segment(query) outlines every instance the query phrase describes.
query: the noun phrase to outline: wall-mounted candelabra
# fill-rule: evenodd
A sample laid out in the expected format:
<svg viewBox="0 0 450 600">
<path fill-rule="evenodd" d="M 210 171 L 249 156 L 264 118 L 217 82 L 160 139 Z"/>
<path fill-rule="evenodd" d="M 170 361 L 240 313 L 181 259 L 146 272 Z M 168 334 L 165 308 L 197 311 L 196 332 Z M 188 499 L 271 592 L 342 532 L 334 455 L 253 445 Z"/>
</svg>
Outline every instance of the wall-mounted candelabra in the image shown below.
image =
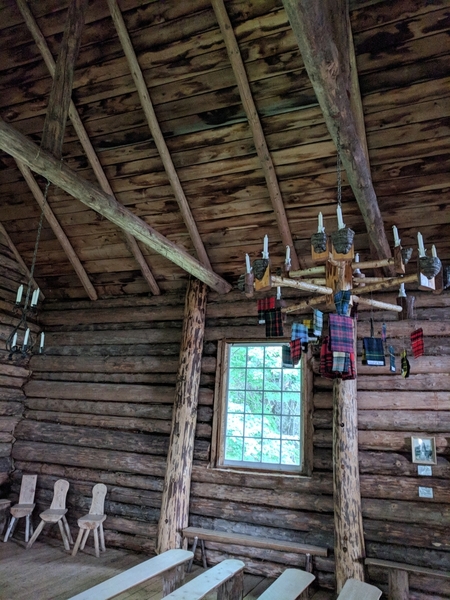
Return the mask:
<svg viewBox="0 0 450 600">
<path fill-rule="evenodd" d="M 14 309 L 14 313 L 18 316 L 18 322 L 6 340 L 6 349 L 9 353 L 9 360 L 16 356 L 25 358 L 37 352 L 42 354 L 44 350 L 45 336 L 44 331 L 37 335 L 32 331 L 28 324 L 28 316 L 37 316 L 37 306 L 40 292 L 39 288 L 34 290 L 31 295 L 31 285 L 27 286 L 26 294 L 24 295 L 24 285 L 20 285 L 17 292 Z M 20 337 L 23 332 L 23 338 Z M 24 296 L 24 301 L 21 301 Z"/>
</svg>

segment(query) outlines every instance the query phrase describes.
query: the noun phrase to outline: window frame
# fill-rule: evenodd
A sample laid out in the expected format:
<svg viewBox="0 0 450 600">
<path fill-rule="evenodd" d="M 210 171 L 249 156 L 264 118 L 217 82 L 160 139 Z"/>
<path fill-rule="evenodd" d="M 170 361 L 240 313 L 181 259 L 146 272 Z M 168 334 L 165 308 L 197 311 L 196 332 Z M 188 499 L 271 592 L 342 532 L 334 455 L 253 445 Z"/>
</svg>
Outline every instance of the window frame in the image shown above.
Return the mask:
<svg viewBox="0 0 450 600">
<path fill-rule="evenodd" d="M 289 338 L 278 338 L 274 339 L 260 338 L 254 339 L 225 339 L 219 340 L 217 352 L 217 362 L 215 390 L 210 468 L 232 471 L 239 471 L 247 473 L 260 473 L 266 475 L 310 476 L 312 472 L 313 444 L 313 426 L 312 415 L 313 411 L 312 398 L 312 391 L 313 373 L 311 367 L 311 352 L 302 353 L 302 387 L 301 391 L 302 405 L 301 417 L 302 439 L 302 463 L 298 468 L 279 465 L 259 467 L 253 463 L 224 464 L 227 395 L 229 367 L 229 346 L 243 344 L 280 345 L 290 342 Z"/>
</svg>

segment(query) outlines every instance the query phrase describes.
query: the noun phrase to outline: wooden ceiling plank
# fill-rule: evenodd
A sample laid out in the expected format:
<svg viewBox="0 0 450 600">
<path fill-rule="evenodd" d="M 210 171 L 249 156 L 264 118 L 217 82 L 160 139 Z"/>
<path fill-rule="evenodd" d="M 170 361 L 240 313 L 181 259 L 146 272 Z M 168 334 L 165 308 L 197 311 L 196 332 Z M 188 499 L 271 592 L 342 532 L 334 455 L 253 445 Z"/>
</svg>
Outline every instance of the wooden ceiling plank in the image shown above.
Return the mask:
<svg viewBox="0 0 450 600">
<path fill-rule="evenodd" d="M 240 95 L 252 133 L 256 149 L 264 174 L 283 244 L 290 247 L 292 269 L 297 270 L 301 267 L 294 244 L 273 162 L 266 140 L 250 87 L 249 82 L 238 44 L 226 9 L 223 0 L 211 0 L 212 5 L 225 43 L 231 64 L 237 83 Z"/>
<path fill-rule="evenodd" d="M 185 223 L 190 235 L 199 259 L 204 266 L 211 270 L 211 265 L 184 192 L 163 135 L 139 64 L 121 13 L 116 0 L 107 0 L 111 15 L 123 49 L 129 64 L 132 75 L 148 124 L 161 158 Z"/>
<path fill-rule="evenodd" d="M 72 99 L 70 98 L 68 114 L 88 159 L 100 185 L 105 193 L 114 196 L 114 193 L 112 189 L 80 117 L 77 109 Z M 16 0 L 17 5 L 36 44 L 52 77 L 55 77 L 56 69 L 55 62 L 44 37 L 32 13 L 26 0 Z M 128 232 L 123 232 L 128 248 L 135 258 L 141 270 L 143 277 L 147 282 L 151 291 L 155 295 L 160 295 L 161 292 L 153 274 L 146 261 L 135 239 Z"/>
<path fill-rule="evenodd" d="M 45 151 L 39 151 L 39 147 L 0 118 L 0 148 L 10 155 L 26 164 L 31 169 L 47 178 L 56 185 L 132 235 L 136 238 L 202 281 L 220 294 L 228 293 L 232 286 L 220 276 L 205 266 L 181 248 L 155 230 L 145 222 L 123 206 L 113 197 L 107 194 L 96 185 L 78 176 L 74 171 Z"/>
<path fill-rule="evenodd" d="M 306 68 L 325 118 L 326 123 L 331 136 L 336 145 L 340 136 L 342 163 L 347 173 L 348 179 L 361 212 L 372 244 L 378 258 L 387 258 L 392 256 L 372 181 L 369 162 L 367 156 L 365 135 L 361 123 L 362 108 L 355 110 L 355 103 L 361 103 L 359 91 L 355 84 L 357 77 L 352 72 L 355 68 L 355 62 L 349 14 L 348 0 L 325 0 L 320 3 L 312 3 L 305 0 L 282 0 L 297 40 Z"/>
<path fill-rule="evenodd" d="M 80 46 L 85 14 L 89 0 L 71 0 L 68 9 L 67 18 L 60 50 L 56 64 L 53 83 L 47 108 L 42 137 L 41 147 L 50 152 L 57 158 L 61 158 L 63 141 L 71 96 L 73 83 L 74 67 Z"/>
<path fill-rule="evenodd" d="M 29 167 L 21 162 L 20 160 L 16 159 L 17 166 L 22 174 L 35 198 L 42 210 L 46 219 L 60 243 L 88 295 L 91 300 L 97 300 L 98 296 L 85 270 L 66 235 L 63 230 L 46 200 Z"/>
<path fill-rule="evenodd" d="M 1 222 L 0 224 L 0 234 L 4 237 L 7 242 L 10 249 L 13 253 L 16 260 L 24 270 L 27 277 L 30 281 L 31 273 L 25 263 L 6 230 Z M 30 282 L 34 287 L 40 289 L 34 278 L 32 278 Z M 40 290 L 39 296 L 43 301 L 45 298 L 44 293 Z"/>
</svg>

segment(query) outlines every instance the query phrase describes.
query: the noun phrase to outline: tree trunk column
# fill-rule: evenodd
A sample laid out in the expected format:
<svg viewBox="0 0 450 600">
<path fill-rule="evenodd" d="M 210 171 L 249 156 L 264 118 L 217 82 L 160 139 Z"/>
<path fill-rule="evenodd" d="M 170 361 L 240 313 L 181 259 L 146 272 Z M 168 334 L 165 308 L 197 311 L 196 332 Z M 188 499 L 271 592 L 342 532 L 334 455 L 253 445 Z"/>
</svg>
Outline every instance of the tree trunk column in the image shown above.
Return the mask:
<svg viewBox="0 0 450 600">
<path fill-rule="evenodd" d="M 188 285 L 186 296 L 184 318 L 172 422 L 172 426 L 158 531 L 157 553 L 161 553 L 169 549 L 180 548 L 182 541 L 181 530 L 188 525 L 191 476 L 197 415 L 198 393 L 200 380 L 205 320 L 207 289 L 205 284 L 191 277 Z"/>
<path fill-rule="evenodd" d="M 345 380 L 339 379 L 334 381 L 333 394 L 333 465 L 335 540 L 335 554 L 337 591 L 340 592 L 347 578 L 353 578 L 364 581 L 364 574 L 363 561 L 365 553 L 362 520 L 358 453 L 357 400 L 357 380 Z"/>
</svg>

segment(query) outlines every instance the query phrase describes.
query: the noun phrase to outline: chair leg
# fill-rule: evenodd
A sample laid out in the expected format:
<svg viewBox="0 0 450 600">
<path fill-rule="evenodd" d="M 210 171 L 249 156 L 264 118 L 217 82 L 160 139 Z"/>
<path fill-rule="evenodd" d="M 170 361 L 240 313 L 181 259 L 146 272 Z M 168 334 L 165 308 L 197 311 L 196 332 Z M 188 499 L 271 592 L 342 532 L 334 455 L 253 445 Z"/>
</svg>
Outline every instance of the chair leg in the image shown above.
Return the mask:
<svg viewBox="0 0 450 600">
<path fill-rule="evenodd" d="M 104 552 L 106 551 L 105 542 L 104 536 L 103 523 L 100 523 L 99 527 L 100 533 L 100 550 Z"/>
<path fill-rule="evenodd" d="M 88 529 L 87 528 L 84 532 L 83 538 L 80 547 L 80 549 L 83 550 L 85 546 L 87 539 L 89 535 L 90 530 Z"/>
<path fill-rule="evenodd" d="M 62 518 L 63 523 L 67 534 L 68 539 L 71 545 L 72 543 L 73 545 L 73 540 L 69 526 L 66 518 L 65 515 Z"/>
<path fill-rule="evenodd" d="M 70 551 L 70 547 L 69 542 L 62 519 L 58 520 L 58 525 L 60 530 L 61 536 L 63 540 L 64 546 L 67 551 Z"/>
<path fill-rule="evenodd" d="M 31 538 L 27 544 L 26 549 L 29 549 L 33 544 L 36 540 L 41 532 L 44 526 L 45 522 L 41 519 L 41 521 L 38 526 Z"/>
<path fill-rule="evenodd" d="M 14 522 L 15 524 L 16 518 L 12 516 L 11 517 L 6 533 L 4 538 L 4 542 L 8 542 L 7 541 L 10 535 L 12 535 L 12 531 L 14 527 Z"/>
<path fill-rule="evenodd" d="M 100 554 L 99 549 L 99 543 L 98 528 L 93 529 L 94 539 L 95 553 L 97 558 L 99 558 Z"/>
<path fill-rule="evenodd" d="M 27 515 L 26 515 L 25 534 L 25 542 L 28 542 L 29 540 L 30 535 L 31 519 L 30 520 L 31 515 L 29 514 Z"/>
<path fill-rule="evenodd" d="M 77 554 L 81 541 L 84 532 L 80 527 L 78 534 L 75 544 L 73 549 L 72 556 L 74 556 Z"/>
</svg>

